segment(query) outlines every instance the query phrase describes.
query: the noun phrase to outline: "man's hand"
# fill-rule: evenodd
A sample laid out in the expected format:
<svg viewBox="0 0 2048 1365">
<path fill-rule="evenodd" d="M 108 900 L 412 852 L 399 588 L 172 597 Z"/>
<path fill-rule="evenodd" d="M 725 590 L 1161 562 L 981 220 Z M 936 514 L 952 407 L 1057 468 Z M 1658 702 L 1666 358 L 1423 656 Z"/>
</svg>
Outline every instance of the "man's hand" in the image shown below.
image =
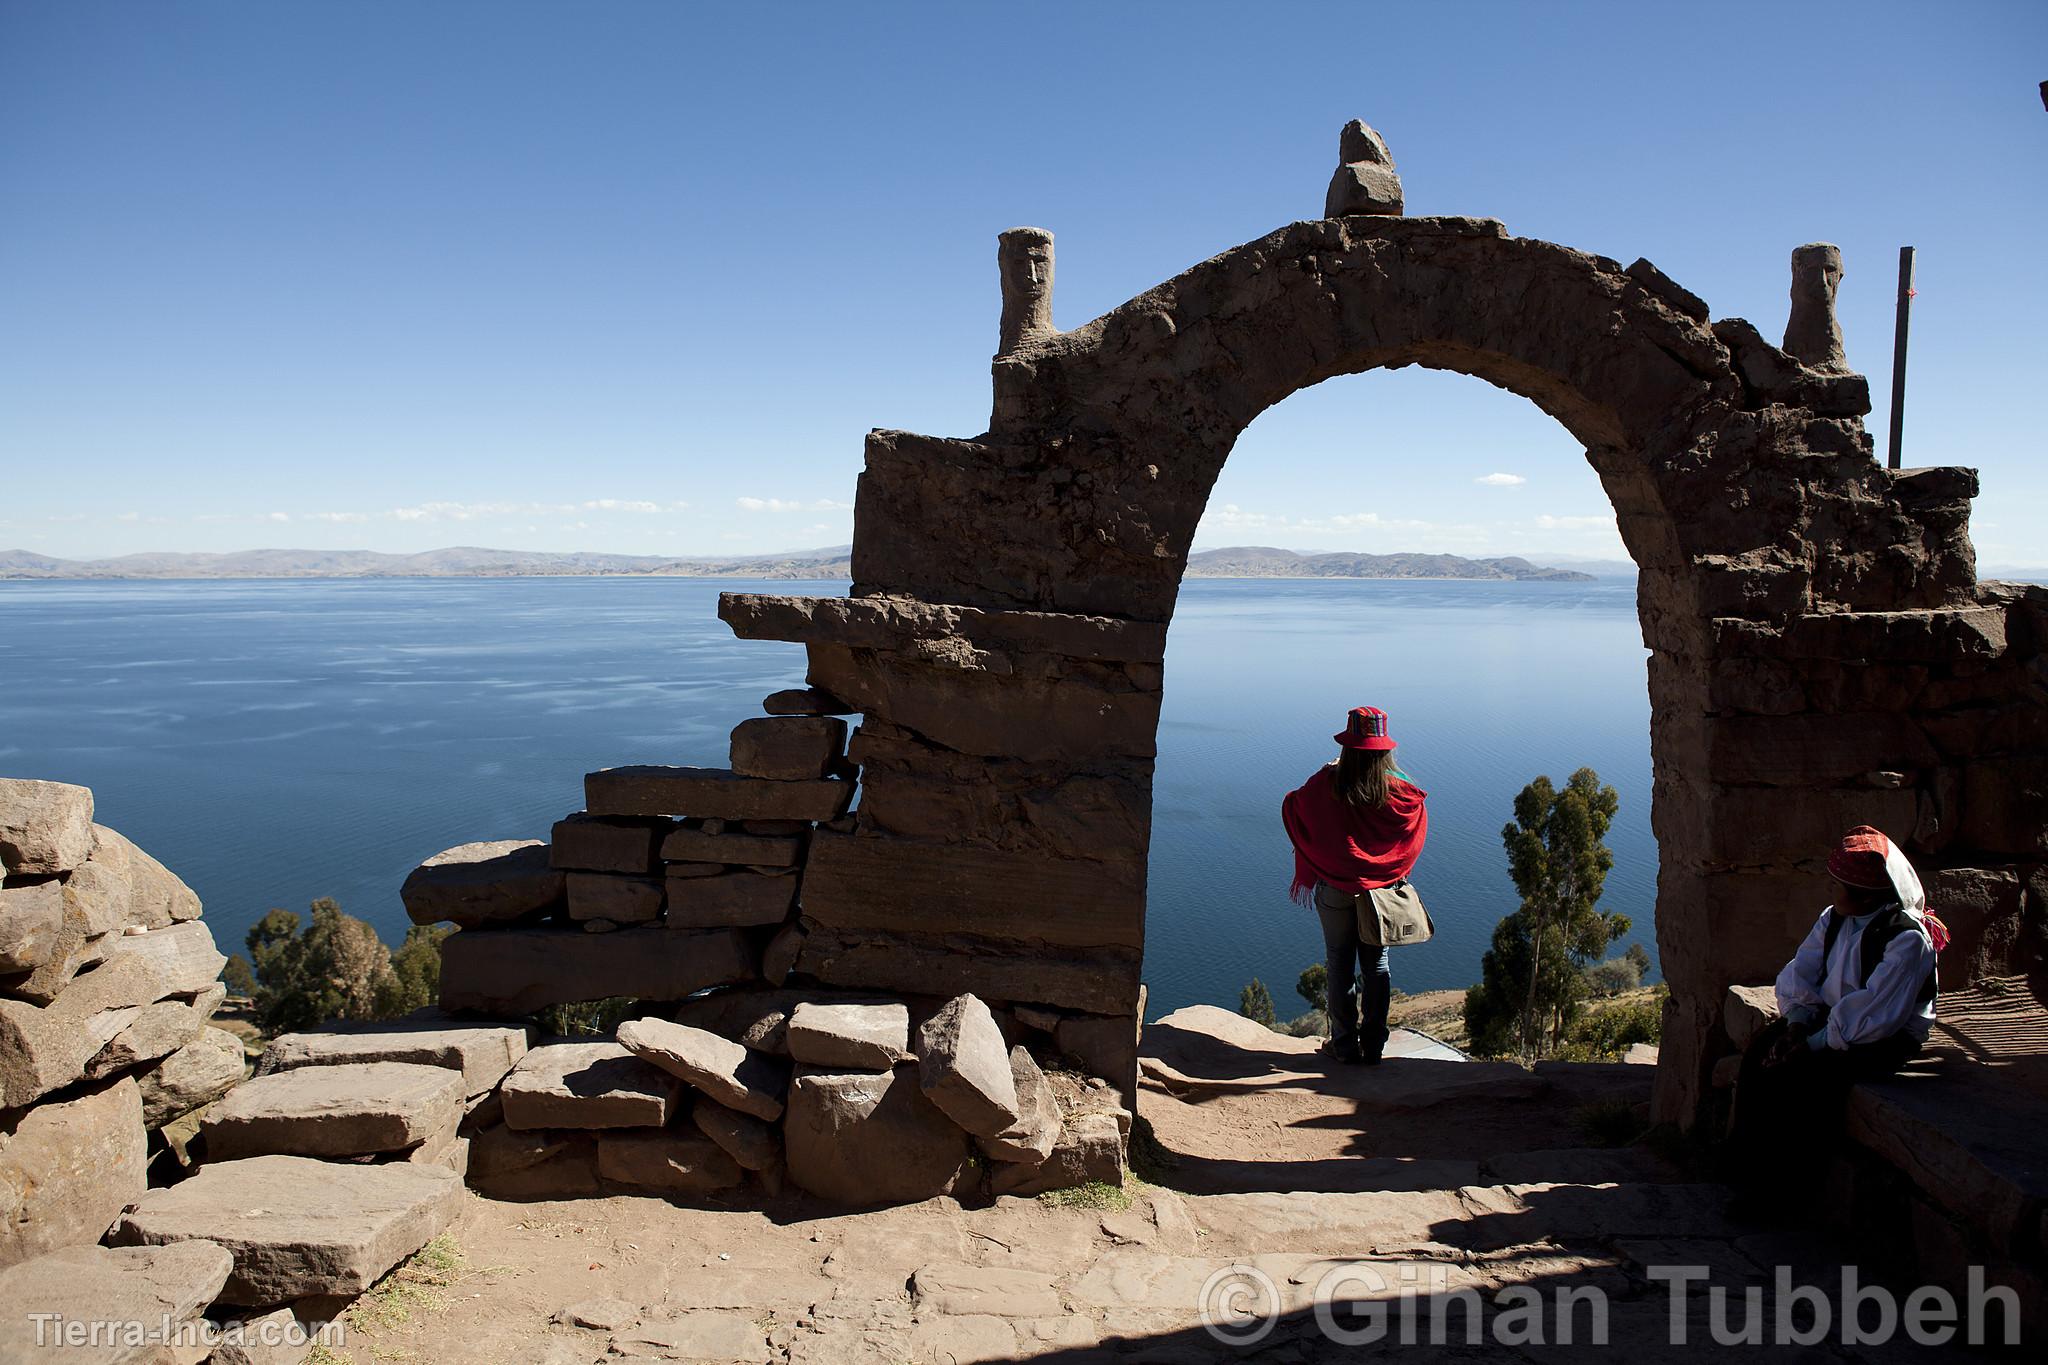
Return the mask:
<svg viewBox="0 0 2048 1365">
<path fill-rule="evenodd" d="M 1783 1027 L 1770 1041 L 1758 1064 L 1765 1068 L 1773 1068 L 1783 1065 L 1807 1050 L 1809 1033 L 1813 1032 L 1813 1025 L 1806 1021 L 1787 1018 L 1783 1022 Z"/>
</svg>

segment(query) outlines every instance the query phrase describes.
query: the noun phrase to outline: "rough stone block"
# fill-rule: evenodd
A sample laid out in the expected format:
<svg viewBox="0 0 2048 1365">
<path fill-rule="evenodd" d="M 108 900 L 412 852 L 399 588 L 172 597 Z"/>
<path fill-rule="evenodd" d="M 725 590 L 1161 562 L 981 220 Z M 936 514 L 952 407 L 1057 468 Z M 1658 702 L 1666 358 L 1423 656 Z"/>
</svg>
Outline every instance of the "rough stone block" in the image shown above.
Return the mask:
<svg viewBox="0 0 2048 1365">
<path fill-rule="evenodd" d="M 783 1158 L 783 1144 L 779 1129 L 773 1124 L 700 1096 L 692 1107 L 691 1117 L 698 1129 L 723 1150 L 742 1168 L 755 1171 L 770 1170 L 781 1165 Z"/>
<path fill-rule="evenodd" d="M 1138 1057 L 1146 995 L 1145 987 L 1139 986 L 1133 1012 L 1125 1015 L 1071 1014 L 1060 1019 L 1053 1032 L 1057 1050 L 1082 1062 L 1091 1074 L 1102 1077 L 1119 1089 L 1127 1106 L 1134 1104 Z"/>
<path fill-rule="evenodd" d="M 93 798 L 90 789 L 76 785 L 30 779 L 0 778 L 0 866 L 7 875 L 66 872 L 82 864 L 91 854 L 93 842 Z"/>
<path fill-rule="evenodd" d="M 852 798 L 855 784 L 835 779 L 784 782 L 744 777 L 729 770 L 686 767 L 638 766 L 603 770 L 586 775 L 586 805 L 591 814 L 692 816 L 737 820 L 761 819 L 830 820 L 843 813 Z"/>
<path fill-rule="evenodd" d="M 234 1034 L 211 1026 L 202 1028 L 196 1038 L 139 1076 L 145 1126 L 154 1129 L 221 1096 L 242 1080 L 246 1069 L 245 1048 Z"/>
<path fill-rule="evenodd" d="M 832 929 L 971 934 L 1053 946 L 1141 948 L 1143 935 L 1143 865 L 1060 859 L 984 847 L 820 831 L 815 837 L 804 869 L 804 917 Z"/>
<path fill-rule="evenodd" d="M 660 917 L 666 899 L 665 882 L 662 878 L 585 872 L 566 873 L 568 913 L 573 921 L 607 920 L 616 925 L 649 923 Z"/>
<path fill-rule="evenodd" d="M 135 924 L 154 929 L 196 918 L 202 913 L 199 898 L 178 876 L 118 832 L 104 826 L 93 825 L 93 850 L 87 862 L 73 873 L 73 890 L 83 891 L 88 884 L 110 899 L 118 898 L 122 904 L 107 911 L 113 927 Z"/>
<path fill-rule="evenodd" d="M 591 1133 L 520 1133 L 494 1126 L 472 1136 L 468 1182 L 479 1192 L 493 1199 L 521 1201 L 592 1198 L 604 1192 L 598 1176 L 596 1136 Z"/>
<path fill-rule="evenodd" d="M 756 987 L 717 992 L 680 1003 L 672 1013 L 676 1023 L 706 1030 L 757 1051 L 788 1057 L 787 1021 L 797 1006 L 810 1002 L 833 1004 L 860 1003 L 889 1003 L 876 995 L 801 988 L 764 988 Z"/>
<path fill-rule="evenodd" d="M 443 941 L 440 1004 L 446 1009 L 522 1015 L 552 1004 L 622 997 L 650 1001 L 674 1001 L 711 987 L 754 980 L 757 962 L 747 941 L 733 930 L 692 933 L 657 927 L 641 927 L 592 936 L 575 929 L 521 929 L 460 932 Z"/>
<path fill-rule="evenodd" d="M 207 1024 L 225 994 L 225 987 L 217 982 L 208 990 L 188 999 L 164 1000 L 142 1007 L 139 1013 L 89 1061 L 83 1073 L 87 1079 L 96 1079 L 155 1062 L 190 1044 Z"/>
<path fill-rule="evenodd" d="M 258 1071 L 262 1075 L 305 1067 L 376 1062 L 401 1062 L 440 1067 L 461 1072 L 465 1096 L 477 1097 L 493 1089 L 531 1046 L 531 1030 L 524 1024 L 471 1024 L 425 1010 L 397 1020 L 335 1026 L 332 1031 L 284 1034 L 269 1043 Z"/>
<path fill-rule="evenodd" d="M 824 1198 L 851 1205 L 910 1203 L 951 1192 L 969 1174 L 971 1153 L 969 1138 L 922 1093 L 915 1068 L 906 1066 L 887 1073 L 832 1073 L 799 1067 L 791 1085 L 789 1111 L 784 1127 L 789 1176 L 799 1187 Z"/>
<path fill-rule="evenodd" d="M 855 714 L 855 709 L 829 694 L 813 688 L 780 689 L 763 700 L 763 710 L 772 716 L 842 716 Z"/>
<path fill-rule="evenodd" d="M 118 1225 L 113 1236 L 121 1244 L 158 1246 L 197 1240 L 215 1242 L 233 1254 L 234 1268 L 217 1299 L 238 1307 L 265 1308 L 312 1296 L 358 1295 L 445 1228 L 461 1210 L 463 1183 L 452 1171 L 431 1165 L 335 1163 L 294 1156 L 262 1156 L 206 1165 L 182 1183 L 150 1192 Z"/>
<path fill-rule="evenodd" d="M 1034 945 L 1023 950 L 1000 951 L 981 941 L 942 935 L 836 930 L 811 922 L 807 916 L 797 922 L 803 933 L 792 945 L 796 951 L 791 970 L 835 986 L 911 994 L 949 994 L 968 992 L 1004 1002 L 1027 1002 L 1105 1013 L 1130 1009 L 1139 992 L 1139 959 L 1134 951 L 1101 949 L 1056 951 Z"/>
<path fill-rule="evenodd" d="M 1010 1049 L 1010 1065 L 1018 1101 L 1019 1119 L 999 1134 L 976 1139 L 981 1150 L 996 1161 L 1038 1164 L 1049 1158 L 1061 1135 L 1062 1121 L 1060 1110 L 1049 1080 L 1026 1048 L 1018 1044 Z"/>
<path fill-rule="evenodd" d="M 65 888 L 59 881 L 51 880 L 29 885 L 0 888 L 0 974 L 31 970 L 49 960 L 58 950 L 65 917 Z"/>
<path fill-rule="evenodd" d="M 216 982 L 227 960 L 215 947 L 211 931 L 203 921 L 192 920 L 139 934 L 122 934 L 108 944 L 106 961 L 110 967 L 131 956 L 153 962 L 160 974 L 162 995 L 193 995 L 204 991 Z"/>
<path fill-rule="evenodd" d="M 1903 715 L 1873 712 L 1860 714 L 1726 717 L 1707 721 L 1709 740 L 1708 775 L 1723 783 L 1807 787 L 1836 785 L 1876 770 L 1930 768 L 1939 761 L 1936 751 L 1918 727 Z"/>
<path fill-rule="evenodd" d="M 803 839 L 795 835 L 766 835 L 725 830 L 715 833 L 684 826 L 668 835 L 661 846 L 661 857 L 673 863 L 683 862 L 761 866 L 794 866 L 802 859 Z"/>
<path fill-rule="evenodd" d="M 1403 189 L 1399 175 L 1389 166 L 1360 163 L 1339 166 L 1334 173 L 1326 194 L 1325 217 L 1332 218 L 1356 215 L 1400 216 L 1404 207 Z"/>
<path fill-rule="evenodd" d="M 548 1043 L 530 1050 L 506 1078 L 501 1089 L 506 1126 L 516 1130 L 663 1127 L 674 1115 L 683 1088 L 675 1076 L 646 1062 L 617 1042 Z"/>
<path fill-rule="evenodd" d="M 909 1010 L 901 1003 L 865 1004 L 799 1003 L 788 1018 L 787 1043 L 790 1055 L 799 1062 L 833 1070 L 889 1070 L 901 1062 L 915 1060 L 909 1049 Z"/>
<path fill-rule="evenodd" d="M 918 1055 L 921 1086 L 928 1097 L 962 1129 L 979 1137 L 993 1137 L 1013 1127 L 1021 1115 L 1007 1047 L 988 1005 L 969 993 L 949 1000 L 919 1030 Z"/>
<path fill-rule="evenodd" d="M 168 945 L 169 951 L 146 950 L 127 953 L 77 978 L 50 1005 L 41 1007 L 19 1000 L 0 999 L 0 1108 L 17 1108 L 82 1077 L 93 1058 L 138 1018 L 144 1006 L 173 993 L 171 988 L 186 984 L 196 956 L 192 943 Z M 186 925 L 147 936 L 172 935 Z"/>
<path fill-rule="evenodd" d="M 735 871 L 716 876 L 680 878 L 669 881 L 667 926 L 672 929 L 706 929 L 780 924 L 788 916 L 796 900 L 797 879 L 789 876 L 769 876 L 751 871 Z"/>
<path fill-rule="evenodd" d="M 109 1343 L 62 1349 L 46 1333 L 54 1329 L 45 1314 L 83 1324 L 141 1324 L 145 1333 L 159 1333 L 167 1324 L 174 1332 L 195 1321 L 219 1294 L 234 1268 L 234 1259 L 226 1248 L 203 1240 L 158 1248 L 110 1248 L 79 1246 L 56 1250 L 0 1271 L 0 1357 L 4 1362 L 91 1361 L 98 1365 L 154 1365 L 167 1359 L 157 1338 L 131 1343 L 124 1332 Z"/>
<path fill-rule="evenodd" d="M 658 846 L 674 824 L 671 820 L 642 817 L 601 817 L 579 812 L 556 823 L 551 830 L 550 861 L 554 869 L 647 876 L 658 870 Z"/>
<path fill-rule="evenodd" d="M 450 1069 L 413 1063 L 377 1061 L 291 1069 L 260 1076 L 237 1087 L 207 1113 L 203 1125 L 210 1160 L 277 1154 L 338 1157 L 397 1152 L 422 1143 L 446 1130 L 451 1136 L 464 1104 L 463 1078 Z"/>
<path fill-rule="evenodd" d="M 732 770 L 741 776 L 778 780 L 822 779 L 831 775 L 844 756 L 847 732 L 845 720 L 826 716 L 756 717 L 740 722 L 731 733 L 730 750 Z"/>
<path fill-rule="evenodd" d="M 606 1133 L 598 1137 L 598 1173 L 605 1183 L 643 1192 L 666 1195 L 705 1193 L 733 1188 L 743 1181 L 740 1165 L 718 1144 L 702 1134 L 672 1130 Z"/>
<path fill-rule="evenodd" d="M 787 1072 L 774 1060 L 706 1030 L 655 1018 L 644 1018 L 622 1024 L 618 1031 L 619 1044 L 655 1067 L 686 1082 L 722 1104 L 771 1122 L 782 1117 L 787 1086 Z"/>
<path fill-rule="evenodd" d="M 412 922 L 426 925 L 448 920 L 463 928 L 515 923 L 559 908 L 564 896 L 564 874 L 552 866 L 549 845 L 531 839 L 470 843 L 442 851 L 420 864 L 404 881 L 399 892 Z"/>
<path fill-rule="evenodd" d="M 141 1097 L 134 1080 L 124 1079 L 19 1113 L 0 1133 L 0 1266 L 11 1266 L 60 1247 L 97 1243 L 128 1204 L 142 1197 L 147 1187 L 147 1156 Z"/>
</svg>

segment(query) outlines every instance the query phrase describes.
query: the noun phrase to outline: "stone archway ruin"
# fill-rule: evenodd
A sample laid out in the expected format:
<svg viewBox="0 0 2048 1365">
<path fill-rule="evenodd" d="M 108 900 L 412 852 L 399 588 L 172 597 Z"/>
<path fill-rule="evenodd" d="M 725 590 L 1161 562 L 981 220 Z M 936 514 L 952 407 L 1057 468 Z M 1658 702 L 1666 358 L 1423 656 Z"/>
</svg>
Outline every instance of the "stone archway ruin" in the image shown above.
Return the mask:
<svg viewBox="0 0 2048 1365">
<path fill-rule="evenodd" d="M 1943 976 L 2016 969 L 2048 885 L 2048 699 L 2039 672 L 2048 591 L 1978 581 L 1966 526 L 1976 473 L 1952 467 L 1889 472 L 1872 460 L 1867 381 L 1843 368 L 1830 304 L 1840 258 L 1810 251 L 1795 259 L 1793 356 L 1739 318 L 1711 321 L 1707 305 L 1657 270 L 1510 235 L 1493 219 L 1400 216 L 1400 186 L 1376 133 L 1351 126 L 1324 219 L 1296 223 L 1210 259 L 1071 332 L 1051 326 L 1052 237 L 1032 228 L 1002 234 L 1003 309 L 990 431 L 971 441 L 871 432 L 857 500 L 851 595 L 842 599 L 726 595 L 719 610 L 738 635 L 806 644 L 811 683 L 860 711 L 861 802 L 852 830 L 819 832 L 804 869 L 800 919 L 779 950 L 796 973 L 830 984 L 922 992 L 972 990 L 999 1001 L 1073 1011 L 1130 1088 L 1130 1038 L 1140 1011 L 1152 767 L 1165 638 L 1195 525 L 1238 433 L 1288 394 L 1338 374 L 1417 365 L 1468 373 L 1529 398 L 1584 443 L 1640 570 L 1639 611 L 1650 664 L 1660 960 L 1672 990 L 1656 1096 L 1659 1117 L 1691 1123 L 1721 1047 L 1721 997 L 1729 984 L 1767 980 L 1827 895 L 1818 856 L 1845 825 L 1870 821 L 1905 841 L 1962 940 Z"/>
</svg>

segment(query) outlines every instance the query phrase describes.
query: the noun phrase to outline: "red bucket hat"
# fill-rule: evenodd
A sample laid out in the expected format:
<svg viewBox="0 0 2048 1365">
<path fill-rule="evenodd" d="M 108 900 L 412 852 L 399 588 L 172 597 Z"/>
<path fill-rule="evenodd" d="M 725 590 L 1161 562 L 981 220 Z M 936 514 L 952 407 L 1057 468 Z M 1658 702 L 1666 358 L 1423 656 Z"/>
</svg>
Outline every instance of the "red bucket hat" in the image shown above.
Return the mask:
<svg viewBox="0 0 2048 1365">
<path fill-rule="evenodd" d="M 1835 880 L 1847 885 L 1869 889 L 1890 890 L 1893 885 L 1885 864 L 1890 842 L 1884 834 L 1869 825 L 1860 825 L 1848 831 L 1828 858 L 1828 870 Z"/>
<path fill-rule="evenodd" d="M 1356 707 L 1349 712 L 1346 730 L 1332 737 L 1336 742 L 1347 748 L 1372 751 L 1384 751 L 1396 748 L 1396 742 L 1388 736 L 1387 714 L 1375 707 Z"/>
</svg>

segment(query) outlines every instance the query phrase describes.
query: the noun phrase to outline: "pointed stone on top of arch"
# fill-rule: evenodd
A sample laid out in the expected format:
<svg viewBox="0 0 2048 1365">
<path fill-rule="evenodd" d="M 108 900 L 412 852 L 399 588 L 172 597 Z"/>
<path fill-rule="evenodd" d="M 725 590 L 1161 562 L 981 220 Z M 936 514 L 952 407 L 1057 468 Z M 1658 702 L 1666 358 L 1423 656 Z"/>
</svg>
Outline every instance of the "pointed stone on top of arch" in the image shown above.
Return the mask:
<svg viewBox="0 0 2048 1365">
<path fill-rule="evenodd" d="M 1384 138 L 1364 121 L 1355 119 L 1346 124 L 1340 135 L 1340 163 L 1327 190 L 1325 216 L 1331 218 L 1360 215 L 1381 216 L 1401 216 L 1404 209 L 1403 188 Z"/>
</svg>

